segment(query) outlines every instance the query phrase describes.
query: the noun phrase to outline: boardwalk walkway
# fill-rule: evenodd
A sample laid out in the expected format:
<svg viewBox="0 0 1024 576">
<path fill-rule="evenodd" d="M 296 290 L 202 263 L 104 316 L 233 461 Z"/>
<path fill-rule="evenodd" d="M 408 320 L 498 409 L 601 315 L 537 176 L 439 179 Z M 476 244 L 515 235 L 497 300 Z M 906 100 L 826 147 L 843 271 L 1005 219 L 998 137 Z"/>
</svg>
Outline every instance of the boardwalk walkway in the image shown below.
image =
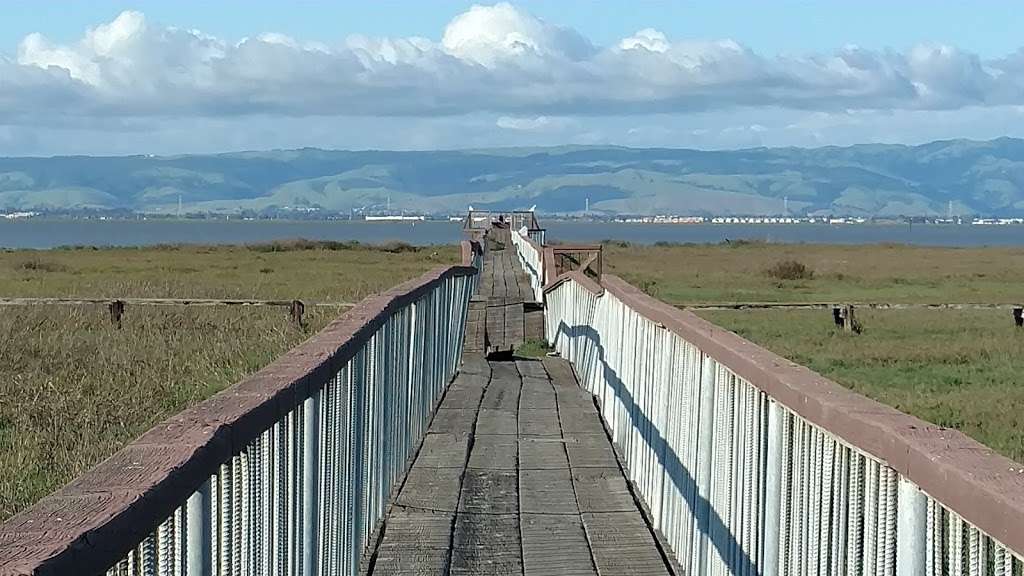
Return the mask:
<svg viewBox="0 0 1024 576">
<path fill-rule="evenodd" d="M 467 350 L 491 353 L 513 351 L 530 338 L 538 339 L 542 337 L 543 313 L 538 304 L 533 302 L 534 294 L 529 279 L 521 265 L 507 228 L 496 228 L 489 230 L 489 248 L 486 252 L 478 292 L 470 315 L 466 342 Z"/>
<path fill-rule="evenodd" d="M 365 570 L 372 575 L 414 574 L 577 575 L 669 574 L 654 537 L 631 494 L 590 394 L 578 387 L 568 363 L 559 359 L 489 362 L 476 355 L 467 359 L 464 369 L 448 389 L 411 470 L 387 518 L 383 534 Z"/>
<path fill-rule="evenodd" d="M 626 575 L 663 575 L 671 572 L 629 488 L 591 395 L 579 386 L 569 364 L 562 359 L 526 360 L 509 356 L 532 330 L 529 314 L 534 295 L 505 228 L 491 228 L 477 297 L 471 307 L 462 369 L 443 398 L 406 479 L 390 509 L 375 548 L 364 560 L 363 573 L 378 576 L 401 574 L 436 575 Z M 542 310 L 535 317 L 542 322 Z"/>
</svg>

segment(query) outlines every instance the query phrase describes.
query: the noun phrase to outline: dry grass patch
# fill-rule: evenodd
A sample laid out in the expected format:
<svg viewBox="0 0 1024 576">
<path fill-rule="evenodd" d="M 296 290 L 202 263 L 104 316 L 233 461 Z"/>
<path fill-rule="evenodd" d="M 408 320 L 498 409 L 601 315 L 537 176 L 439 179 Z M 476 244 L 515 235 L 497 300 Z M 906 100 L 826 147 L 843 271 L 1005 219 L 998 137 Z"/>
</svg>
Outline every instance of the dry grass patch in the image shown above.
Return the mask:
<svg viewBox="0 0 1024 576">
<path fill-rule="evenodd" d="M 122 330 L 115 330 L 103 305 L 7 307 L 0 316 L 0 520 L 7 517 L 72 479 L 162 419 L 215 393 L 257 370 L 322 327 L 344 309 L 307 306 L 305 331 L 289 322 L 287 309 L 278 307 L 126 307 Z M 297 299 L 354 302 L 442 264 L 454 263 L 459 253 L 455 247 L 433 247 L 431 251 L 381 250 L 366 246 L 333 249 L 314 243 L 277 251 L 243 247 L 173 246 L 139 249 L 67 249 L 44 252 L 18 251 L 0 252 L 0 296 L 47 296 Z M 47 262 L 45 270 L 20 265 L 27 261 Z"/>
</svg>

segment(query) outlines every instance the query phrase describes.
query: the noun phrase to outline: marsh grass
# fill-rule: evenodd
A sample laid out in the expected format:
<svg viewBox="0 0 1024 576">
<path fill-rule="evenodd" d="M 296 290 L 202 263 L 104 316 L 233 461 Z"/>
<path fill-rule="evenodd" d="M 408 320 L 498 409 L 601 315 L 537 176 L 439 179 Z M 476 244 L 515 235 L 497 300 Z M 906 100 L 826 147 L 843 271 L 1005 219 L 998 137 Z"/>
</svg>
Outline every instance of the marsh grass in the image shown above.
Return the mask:
<svg viewBox="0 0 1024 576">
<path fill-rule="evenodd" d="M 6 518 L 85 471 L 154 424 L 254 372 L 325 325 L 343 308 L 306 307 L 306 330 L 293 326 L 284 307 L 127 307 L 121 331 L 112 328 L 104 305 L 6 307 L 0 315 L 0 519 Z M 316 246 L 275 251 L 252 250 L 248 247 L 171 246 L 145 249 L 72 249 L 41 252 L 0 252 L 0 296 L 291 298 L 354 302 L 441 264 L 454 262 L 458 251 L 453 247 L 437 247 L 424 254 L 406 250 L 383 251 L 370 247 L 336 250 Z M 22 267 L 24 261 L 39 261 L 43 266 Z"/>
<path fill-rule="evenodd" d="M 765 270 L 765 274 L 770 277 L 780 280 L 809 280 L 813 278 L 814 272 L 804 264 L 796 260 L 784 260 L 775 263 Z"/>
<path fill-rule="evenodd" d="M 459 251 L 453 246 L 433 247 L 428 251 L 398 243 L 377 246 L 338 242 L 295 240 L 254 245 L 236 246 L 170 245 L 147 248 L 92 249 L 86 246 L 45 251 L 0 251 L 0 297 L 99 297 L 305 299 L 320 301 L 355 301 L 443 263 L 454 263 Z"/>
<path fill-rule="evenodd" d="M 866 330 L 863 335 L 851 335 L 832 327 L 828 311 L 800 310 L 753 310 L 745 311 L 702 311 L 700 315 L 781 355 L 806 366 L 858 392 L 930 422 L 957 429 L 1018 462 L 1024 462 L 1024 330 L 1015 328 L 1008 312 L 991 310 L 862 310 L 857 313 Z"/>
<path fill-rule="evenodd" d="M 1019 287 L 1024 279 L 1024 248 L 944 248 L 892 245 L 849 246 L 784 244 L 734 241 L 719 245 L 675 245 L 618 247 L 611 243 L 604 248 L 604 270 L 639 286 L 642 281 L 657 283 L 659 299 L 674 304 L 737 302 L 790 302 L 795 301 L 836 302 L 951 303 L 955 302 L 1016 303 L 1024 299 Z M 800 262 L 813 276 L 793 280 L 781 279 L 764 273 L 767 266 L 784 261 Z"/>
<path fill-rule="evenodd" d="M 515 350 L 515 355 L 520 357 L 529 358 L 541 358 L 545 356 L 553 350 L 544 340 L 528 339 Z"/>
<path fill-rule="evenodd" d="M 859 336 L 836 330 L 829 310 L 781 310 L 699 311 L 701 316 L 861 393 L 933 423 L 957 429 L 1017 461 L 1024 462 L 1024 330 L 1016 329 L 1008 310 L 873 310 L 862 308 L 857 313 L 865 332 Z M 727 245 L 685 245 L 618 248 L 606 246 L 605 269 L 641 287 L 657 286 L 656 297 L 671 303 L 779 302 L 1012 303 L 1024 301 L 1024 250 L 1016 248 L 930 248 L 895 245 L 854 246 L 794 245 L 734 242 Z M 763 272 L 766 262 L 800 261 L 815 272 L 811 278 L 781 279 Z"/>
</svg>

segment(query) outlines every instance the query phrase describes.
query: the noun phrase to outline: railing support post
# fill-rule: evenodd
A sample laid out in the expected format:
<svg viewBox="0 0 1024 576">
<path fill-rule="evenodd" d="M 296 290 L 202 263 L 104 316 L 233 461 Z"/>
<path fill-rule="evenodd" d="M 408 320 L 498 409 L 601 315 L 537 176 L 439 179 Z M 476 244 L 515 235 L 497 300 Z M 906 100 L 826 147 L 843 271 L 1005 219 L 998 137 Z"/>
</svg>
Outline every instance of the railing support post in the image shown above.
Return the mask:
<svg viewBox="0 0 1024 576">
<path fill-rule="evenodd" d="M 320 392 L 316 391 L 303 401 L 303 490 L 302 501 L 303 505 L 302 518 L 302 576 L 316 576 L 318 552 L 317 547 L 317 536 L 319 532 L 319 505 L 318 492 L 320 484 L 319 473 L 319 428 Z"/>
<path fill-rule="evenodd" d="M 767 443 L 767 461 L 765 491 L 765 522 L 763 536 L 763 563 L 760 574 L 764 576 L 776 576 L 779 572 L 779 537 L 780 531 L 782 487 L 781 483 L 783 466 L 782 445 L 784 441 L 784 429 L 783 424 L 785 413 L 776 400 L 769 400 Z"/>
<path fill-rule="evenodd" d="M 900 476 L 899 483 L 897 517 L 897 576 L 916 576 L 925 573 L 926 568 L 927 528 L 927 497 L 915 484 Z"/>
<path fill-rule="evenodd" d="M 212 574 L 213 569 L 212 560 L 212 496 L 211 484 L 208 479 L 187 501 L 186 515 L 187 529 L 186 551 L 187 555 L 187 574 Z"/>
<path fill-rule="evenodd" d="M 709 546 L 711 540 L 710 531 L 711 506 L 712 460 L 714 450 L 716 379 L 719 363 L 705 354 L 702 359 L 701 370 L 699 419 L 697 428 L 698 432 L 696 488 L 697 511 L 695 537 L 697 541 L 692 549 L 696 552 L 693 558 L 693 569 L 690 573 L 696 576 L 707 574 Z"/>
</svg>

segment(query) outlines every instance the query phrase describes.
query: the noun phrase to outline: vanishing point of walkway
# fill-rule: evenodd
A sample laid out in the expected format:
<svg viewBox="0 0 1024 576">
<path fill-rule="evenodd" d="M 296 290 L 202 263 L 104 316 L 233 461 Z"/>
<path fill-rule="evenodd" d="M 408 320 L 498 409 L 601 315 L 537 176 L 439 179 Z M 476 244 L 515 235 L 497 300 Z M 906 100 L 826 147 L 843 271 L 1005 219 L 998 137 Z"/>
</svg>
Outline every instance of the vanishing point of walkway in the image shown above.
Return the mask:
<svg viewBox="0 0 1024 576">
<path fill-rule="evenodd" d="M 370 575 L 416 574 L 569 575 L 669 575 L 665 560 L 628 487 L 590 394 L 578 387 L 568 363 L 560 359 L 489 362 L 479 355 L 466 358 L 462 373 L 450 385 L 405 482 L 385 522 L 383 533 L 366 569 Z"/>
</svg>

